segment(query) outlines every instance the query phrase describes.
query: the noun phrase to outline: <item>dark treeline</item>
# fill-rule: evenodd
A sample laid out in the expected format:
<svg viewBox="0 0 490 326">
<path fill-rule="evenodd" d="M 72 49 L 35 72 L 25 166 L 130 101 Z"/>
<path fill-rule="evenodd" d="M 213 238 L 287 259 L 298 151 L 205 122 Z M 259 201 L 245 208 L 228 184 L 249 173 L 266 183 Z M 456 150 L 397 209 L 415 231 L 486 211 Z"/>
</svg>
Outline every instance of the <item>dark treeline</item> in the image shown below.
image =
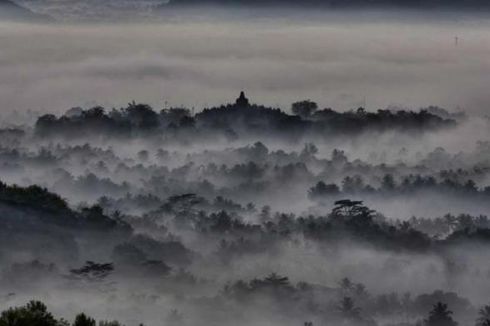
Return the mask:
<svg viewBox="0 0 490 326">
<path fill-rule="evenodd" d="M 347 278 L 342 279 L 337 288 L 327 289 L 318 289 L 306 283 L 300 283 L 296 286 L 292 285 L 287 277 L 283 277 L 274 273 L 262 279 L 255 279 L 247 283 L 242 281 L 226 286 L 223 293 L 223 299 L 244 302 L 266 296 L 270 298 L 289 297 L 291 301 L 282 300 L 284 305 L 291 309 L 288 313 L 293 313 L 298 308 L 298 304 L 305 304 L 304 300 L 308 297 L 315 296 L 314 291 L 328 293 L 338 297 L 344 295 L 336 304 L 332 303 L 323 308 L 317 307 L 311 309 L 333 316 L 333 320 L 338 323 L 353 325 L 377 325 L 365 314 L 365 310 L 384 310 L 393 309 L 402 314 L 409 316 L 423 307 L 432 305 L 432 309 L 427 314 L 427 318 L 418 321 L 416 325 L 439 326 L 457 326 L 458 324 L 453 318 L 453 311 L 449 310 L 449 306 L 437 300 L 442 298 L 448 300 L 460 310 L 468 309 L 468 302 L 452 293 L 437 292 L 412 298 L 407 294 L 400 298 L 395 293 L 373 297 L 372 298 L 362 283 L 355 283 Z M 119 321 L 97 321 L 84 313 L 77 314 L 72 322 L 62 318 L 57 318 L 51 313 L 43 302 L 33 300 L 22 306 L 10 308 L 1 312 L 0 317 L 0 325 L 5 326 L 97 326 L 124 326 Z M 484 326 L 490 323 L 490 306 L 484 306 L 478 311 L 475 326 Z M 186 325 L 184 317 L 178 310 L 173 310 L 166 319 L 169 325 Z M 306 322 L 302 325 L 314 325 L 314 322 Z"/>
<path fill-rule="evenodd" d="M 309 190 L 308 196 L 315 200 L 320 200 L 325 197 L 342 197 L 356 195 L 365 196 L 404 196 L 418 194 L 424 191 L 457 196 L 468 196 L 474 198 L 480 197 L 487 198 L 490 194 L 490 187 L 478 188 L 473 180 L 469 179 L 463 183 L 447 178 L 439 181 L 433 176 L 410 175 L 401 177 L 401 181 L 397 182 L 391 174 L 386 174 L 380 181 L 379 187 L 375 187 L 364 182 L 362 177 L 358 175 L 352 177 L 348 176 L 343 179 L 340 187 L 336 184 L 327 184 L 321 181 Z"/>
<path fill-rule="evenodd" d="M 317 307 L 313 309 L 332 316 L 335 323 L 354 325 L 377 325 L 365 313 L 366 309 L 373 310 L 394 309 L 403 314 L 410 316 L 412 312 L 429 305 L 439 298 L 443 298 L 458 306 L 458 310 L 464 310 L 469 304 L 452 293 L 435 292 L 429 295 L 423 295 L 412 299 L 408 294 L 401 298 L 395 294 L 383 295 L 372 298 L 361 283 L 354 283 L 347 278 L 343 278 L 336 289 L 321 289 L 320 292 L 332 292 L 335 296 L 348 295 L 355 297 L 358 301 L 349 296 L 345 296 L 336 304 L 332 303 L 324 308 Z M 224 291 L 223 299 L 240 301 L 242 302 L 259 298 L 266 296 L 270 298 L 285 296 L 291 298 L 291 302 L 283 301 L 282 305 L 287 305 L 291 314 L 298 308 L 298 303 L 305 304 L 299 297 L 314 296 L 313 291 L 319 291 L 307 283 L 301 283 L 295 286 L 290 283 L 287 277 L 283 277 L 274 273 L 262 279 L 254 279 L 248 283 L 241 281 L 226 287 Z M 117 321 L 107 321 L 101 320 L 97 323 L 95 319 L 84 313 L 77 314 L 72 322 L 62 318 L 57 318 L 51 313 L 43 302 L 33 300 L 22 306 L 9 308 L 0 313 L 0 325 L 7 326 L 125 326 Z M 437 326 L 457 326 L 458 324 L 453 318 L 453 312 L 447 304 L 437 301 L 432 304 L 432 308 L 427 314 L 427 318 L 418 321 L 416 325 Z M 478 311 L 475 326 L 484 326 L 490 324 L 490 306 L 484 306 Z M 166 324 L 173 325 L 186 325 L 184 317 L 178 310 L 173 310 L 166 318 Z M 313 326 L 313 322 L 307 321 L 302 325 Z"/>
<path fill-rule="evenodd" d="M 0 315 L 0 325 L 5 326 L 71 326 L 121 326 L 123 325 L 116 321 L 101 321 L 97 324 L 95 320 L 83 313 L 77 314 L 72 323 L 62 318 L 56 318 L 53 314 L 49 312 L 47 306 L 42 302 L 33 300 L 23 306 L 12 308 L 2 311 Z"/>
<path fill-rule="evenodd" d="M 25 287 L 31 287 L 31 279 L 42 280 L 47 284 L 60 281 L 78 287 L 97 289 L 107 294 L 115 291 L 114 282 L 144 277 L 147 282 L 160 277 L 163 288 L 159 296 L 184 291 L 190 287 L 207 288 L 214 282 L 200 274 L 194 275 L 185 270 L 190 264 L 205 261 L 225 270 L 232 262 L 267 253 L 279 254 L 286 243 L 295 246 L 299 238 L 326 248 L 339 248 L 349 243 L 397 252 L 426 253 L 441 255 L 447 263 L 447 277 L 457 277 L 461 271 L 472 268 L 446 254 L 454 246 L 477 244 L 486 246 L 490 238 L 488 218 L 445 218 L 442 224 L 421 219 L 413 219 L 407 222 L 393 222 L 356 201 L 339 200 L 332 211 L 323 215 L 296 216 L 288 213 L 273 212 L 268 208 L 257 209 L 252 203 L 245 206 L 219 196 L 212 201 L 192 194 L 173 196 L 163 202 L 155 197 L 148 196 L 137 199 L 145 207 L 158 207 L 142 217 L 121 214 L 112 207 L 116 204 L 109 198 L 99 200 L 102 207 L 96 206 L 72 209 L 66 201 L 56 195 L 36 186 L 26 188 L 1 184 L 0 204 L 3 214 L 0 231 L 2 242 L 0 257 L 7 265 L 2 274 L 2 287 L 20 291 Z M 236 280 L 224 286 L 218 295 L 204 296 L 208 307 L 216 307 L 225 304 L 229 310 L 219 318 L 247 320 L 240 316 L 240 309 L 246 306 L 250 310 L 266 307 L 264 314 L 285 314 L 291 318 L 312 321 L 316 324 L 331 323 L 347 323 L 351 325 L 377 325 L 380 318 L 396 320 L 400 314 L 412 322 L 398 325 L 430 324 L 429 308 L 440 309 L 437 302 L 449 303 L 459 321 L 474 318 L 477 310 L 468 300 L 453 293 L 440 291 L 412 296 L 407 293 L 370 294 L 364 285 L 344 280 L 338 288 L 320 286 L 307 280 L 292 284 L 287 277 L 272 274 L 266 278 L 249 281 Z M 186 320 L 192 301 L 179 299 L 168 312 L 168 319 L 182 323 Z M 78 262 L 92 250 L 82 243 L 89 243 L 108 254 L 99 253 L 96 257 L 106 257 L 105 261 Z M 30 251 L 38 260 L 21 263 L 15 261 L 15 252 Z M 29 314 L 27 306 L 7 311 L 2 318 L 8 321 L 11 315 Z M 425 232 L 426 228 L 449 228 L 444 238 Z M 213 247 L 208 253 L 195 254 L 196 244 Z M 7 321 L 4 325 L 25 325 Z M 194 240 L 183 240 L 180 235 L 185 235 Z M 251 215 L 258 222 L 247 222 Z"/>
<path fill-rule="evenodd" d="M 426 110 L 420 110 L 420 112 L 380 110 L 376 112 L 368 112 L 361 107 L 357 110 L 343 113 L 328 109 L 318 110 L 316 103 L 309 101 L 296 102 L 292 106 L 293 116 L 277 109 L 251 104 L 243 93 L 234 103 L 204 110 L 196 114 L 185 108 L 176 108 L 166 109 L 156 112 L 149 105 L 132 103 L 125 108 L 106 112 L 103 107 L 96 107 L 86 110 L 75 108 L 68 111 L 65 115 L 58 117 L 50 114 L 41 116 L 36 123 L 36 133 L 41 137 L 58 136 L 74 138 L 98 135 L 127 137 L 134 136 L 164 135 L 170 137 L 180 134 L 197 137 L 202 136 L 224 137 L 225 139 L 232 140 L 252 136 L 276 136 L 283 139 L 298 140 L 307 135 L 326 137 L 327 136 L 360 134 L 369 131 L 382 132 L 388 130 L 396 130 L 415 133 L 451 127 L 457 125 L 454 120 L 441 117 Z"/>
<path fill-rule="evenodd" d="M 485 181 L 489 176 L 490 149 L 487 142 L 479 142 L 471 151 L 452 153 L 440 148 L 422 154 L 403 146 L 393 147 L 392 153 L 367 152 L 363 159 L 348 158 L 353 154 L 337 149 L 321 153 L 323 145 L 308 143 L 294 150 L 286 150 L 265 145 L 261 142 L 241 146 L 196 150 L 176 149 L 167 143 L 116 143 L 112 146 L 102 145 L 90 145 L 82 140 L 82 145 L 49 142 L 37 144 L 38 137 L 25 132 L 7 130 L 4 139 L 0 140 L 0 167 L 7 182 L 25 185 L 40 184 L 54 192 L 61 194 L 70 201 L 95 203 L 102 197 L 109 198 L 114 208 L 124 211 L 141 213 L 161 206 L 166 198 L 176 194 L 195 193 L 211 200 L 217 197 L 226 197 L 242 204 L 254 203 L 257 207 L 270 204 L 270 200 L 263 200 L 264 196 L 288 198 L 285 203 L 308 199 L 314 203 L 330 202 L 343 197 L 371 198 L 376 199 L 416 198 L 419 194 L 436 195 L 441 199 L 452 198 L 450 203 L 445 202 L 445 207 L 428 213 L 416 211 L 408 216 L 395 216 L 399 218 L 425 214 L 432 216 L 455 212 L 456 203 L 462 201 L 471 202 L 473 207 L 487 207 L 488 188 Z M 121 151 L 121 145 L 136 148 L 128 155 Z M 476 209 L 456 212 L 478 214 Z M 36 146 L 28 146 L 28 142 L 35 142 Z M 300 210 L 306 209 L 308 205 L 302 205 Z M 387 164 L 387 156 L 393 156 Z"/>
<path fill-rule="evenodd" d="M 170 197 L 159 209 L 140 218 L 115 212 L 110 217 L 98 206 L 73 210 L 58 196 L 38 187 L 25 188 L 2 185 L 0 204 L 3 213 L 9 210 L 10 219 L 1 218 L 2 244 L 0 254 L 3 260 L 9 261 L 13 251 L 26 250 L 35 253 L 49 248 L 47 255 L 37 254 L 40 260 L 24 263 L 13 263 L 3 271 L 1 282 L 4 287 L 30 286 L 33 279 L 51 284 L 56 281 L 106 293 L 115 292 L 114 283 L 130 279 L 150 281 L 156 278 L 160 279 L 161 292 L 154 300 L 165 294 L 176 294 L 191 288 L 202 288 L 199 298 L 179 298 L 168 311 L 168 325 L 187 324 L 185 311 L 194 310 L 191 306 L 205 300 L 207 309 L 226 305 L 226 312 L 217 312 L 212 318 L 246 321 L 251 317 L 241 316 L 240 311 L 245 309 L 267 315 L 282 314 L 298 322 L 302 319 L 317 324 L 379 325 L 379 320 L 400 320 L 387 325 L 447 325 L 447 320 L 441 324 L 440 318 L 467 322 L 477 315 L 477 310 L 469 300 L 453 292 L 437 291 L 414 295 L 407 293 L 370 293 L 366 285 L 344 278 L 336 285 L 322 286 L 304 279 L 294 284 L 286 277 L 274 273 L 264 278 L 255 278 L 250 281 L 236 280 L 224 284 L 218 293 L 206 294 L 205 289 L 214 282 L 200 274 L 194 275 L 184 269 L 191 264 L 202 260 L 224 269 L 234 262 L 265 253 L 279 254 L 286 244 L 300 247 L 299 239 L 320 245 L 321 250 L 358 245 L 401 253 L 427 253 L 444 257 L 447 277 L 452 278 L 472 267 L 456 260 L 449 253 L 454 246 L 487 245 L 490 240 L 489 222 L 477 224 L 477 218 L 468 218 L 473 227 L 453 228 L 444 239 L 421 232 L 420 220 L 414 219 L 404 222 L 391 221 L 357 201 L 339 200 L 330 212 L 319 216 L 301 216 L 271 211 L 266 208 L 258 211 L 251 207 L 244 207 L 223 198 L 218 198 L 213 202 L 191 194 Z M 32 302 L 26 306 L 5 311 L 0 318 L 3 326 L 23 326 L 25 321 L 34 318 L 28 326 L 49 325 L 35 319 L 45 317 L 57 325 L 66 325 L 47 317 L 46 306 Z M 87 241 L 107 254 L 100 257 L 110 257 L 110 261 L 89 261 L 76 266 L 77 256 L 86 257 Z M 208 253 L 202 252 L 197 255 L 187 248 L 194 242 L 215 247 Z M 258 222 L 246 222 L 246 214 L 256 214 Z M 403 264 L 392 262 L 389 269 L 405 268 Z M 180 238 L 177 234 L 192 236 L 192 243 Z M 483 308 L 478 322 L 487 317 L 487 308 Z M 157 234 L 160 240 L 142 234 Z M 65 252 L 61 259 L 54 258 L 61 252 Z M 454 320 L 447 305 L 455 312 Z M 86 325 L 76 323 L 81 317 L 77 317 L 73 325 Z M 96 322 L 91 319 L 89 326 Z M 66 240 L 61 240 L 63 232 Z"/>
</svg>

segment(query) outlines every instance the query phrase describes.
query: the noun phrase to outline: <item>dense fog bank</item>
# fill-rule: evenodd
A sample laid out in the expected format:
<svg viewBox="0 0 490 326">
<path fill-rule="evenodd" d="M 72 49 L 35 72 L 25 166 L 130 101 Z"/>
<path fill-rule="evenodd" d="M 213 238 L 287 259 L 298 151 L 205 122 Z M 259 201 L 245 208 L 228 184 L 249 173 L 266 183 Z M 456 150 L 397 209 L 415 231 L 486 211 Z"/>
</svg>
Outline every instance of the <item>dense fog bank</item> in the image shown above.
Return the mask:
<svg viewBox="0 0 490 326">
<path fill-rule="evenodd" d="M 196 110 L 175 106 L 160 110 L 133 101 L 120 109 L 92 108 L 72 108 L 61 114 L 26 115 L 23 124 L 1 129 L 0 168 L 3 182 L 0 186 L 0 216 L 1 306 L 18 308 L 4 312 L 0 321 L 20 313 L 27 317 L 39 310 L 58 326 L 62 317 L 77 324 L 96 322 L 80 312 L 102 321 L 115 319 L 126 325 L 196 325 L 259 324 L 288 325 L 416 325 L 450 317 L 463 325 L 472 325 L 477 318 L 484 320 L 488 295 L 490 224 L 488 217 L 490 147 L 488 143 L 488 121 L 478 115 L 432 106 L 413 111 L 400 107 L 371 111 L 360 108 L 344 112 L 322 107 L 310 100 L 296 101 L 286 111 L 261 105 L 241 94 L 232 103 Z M 43 300 L 47 307 L 40 303 L 25 304 L 31 299 Z"/>
<path fill-rule="evenodd" d="M 94 1 L 23 0 L 16 3 L 0 1 L 24 16 L 35 15 L 53 18 L 49 23 L 13 22 L 0 17 L 0 326 L 195 326 L 261 325 L 276 326 L 490 326 L 490 218 L 490 120 L 487 113 L 490 55 L 487 13 L 462 10 L 429 11 L 303 10 L 210 7 L 178 9 L 156 0 Z"/>
<path fill-rule="evenodd" d="M 203 21 L 198 17 L 164 19 L 164 23 L 120 24 L 103 24 L 99 23 L 35 25 L 0 22 L 0 37 L 2 48 L 0 64 L 2 112 L 34 110 L 44 112 L 61 112 L 72 106 L 91 106 L 120 107 L 133 100 L 148 103 L 157 108 L 182 105 L 198 108 L 218 105 L 240 89 L 246 89 L 257 103 L 287 109 L 290 103 L 302 98 L 314 100 L 324 107 L 346 110 L 363 106 L 370 110 L 396 105 L 405 105 L 412 109 L 436 104 L 454 111 L 459 108 L 484 114 L 488 96 L 485 85 L 489 83 L 488 18 L 472 15 L 471 19 L 463 15 L 444 19 L 444 14 L 409 14 L 405 20 L 400 12 L 392 20 L 385 17 L 355 12 L 312 17 L 306 14 L 290 21 L 277 15 L 256 20 L 252 17 L 228 19 L 210 18 Z"/>
</svg>

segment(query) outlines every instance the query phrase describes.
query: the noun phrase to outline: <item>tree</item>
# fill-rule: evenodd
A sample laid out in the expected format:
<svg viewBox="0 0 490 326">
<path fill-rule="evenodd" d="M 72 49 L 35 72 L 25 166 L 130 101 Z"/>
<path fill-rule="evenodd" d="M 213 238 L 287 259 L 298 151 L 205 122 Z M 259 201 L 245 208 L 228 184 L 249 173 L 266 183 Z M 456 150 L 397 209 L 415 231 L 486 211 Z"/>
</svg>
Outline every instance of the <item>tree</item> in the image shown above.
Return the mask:
<svg viewBox="0 0 490 326">
<path fill-rule="evenodd" d="M 182 128 L 192 128 L 195 126 L 196 122 L 196 121 L 194 117 L 185 116 L 181 118 L 179 122 L 179 126 Z"/>
<path fill-rule="evenodd" d="M 83 313 L 77 315 L 73 324 L 73 326 L 96 326 L 96 321 L 92 318 L 88 316 Z"/>
<path fill-rule="evenodd" d="M 338 167 L 342 167 L 344 164 L 348 163 L 348 159 L 344 151 L 338 149 L 334 149 L 332 152 L 331 159 L 333 165 L 338 168 Z"/>
<path fill-rule="evenodd" d="M 272 273 L 263 279 L 255 279 L 250 282 L 250 288 L 253 290 L 271 290 L 280 292 L 284 290 L 288 291 L 293 289 L 289 281 L 288 277 L 284 277 L 279 275 L 275 273 Z"/>
<path fill-rule="evenodd" d="M 312 143 L 306 143 L 300 155 L 301 158 L 305 159 L 312 158 L 318 153 L 318 149 L 316 145 Z"/>
<path fill-rule="evenodd" d="M 434 305 L 432 310 L 429 313 L 429 318 L 423 321 L 426 326 L 456 326 L 459 324 L 450 316 L 454 313 L 449 310 L 447 304 L 439 302 Z"/>
<path fill-rule="evenodd" d="M 67 320 L 54 318 L 52 314 L 48 312 L 45 304 L 39 301 L 31 301 L 24 306 L 11 308 L 0 313 L 0 326 L 80 326 L 96 326 L 96 321 L 83 313 L 77 315 L 72 325 Z M 117 321 L 101 321 L 98 326 L 125 326 Z M 138 325 L 143 326 L 143 323 Z"/>
<path fill-rule="evenodd" d="M 296 115 L 297 115 L 305 119 L 309 118 L 318 108 L 318 106 L 316 103 L 309 100 L 303 100 L 305 101 L 296 102 L 292 104 L 292 112 Z"/>
<path fill-rule="evenodd" d="M 51 114 L 47 114 L 38 118 L 35 125 L 36 134 L 40 135 L 41 136 L 46 136 L 50 134 L 54 129 L 52 128 L 56 126 L 57 120 L 56 116 L 55 116 Z"/>
<path fill-rule="evenodd" d="M 310 199 L 314 199 L 321 198 L 327 196 L 333 196 L 338 195 L 340 194 L 340 190 L 337 185 L 333 184 L 325 184 L 323 181 L 319 181 L 314 187 L 310 188 L 308 192 L 308 196 Z"/>
<path fill-rule="evenodd" d="M 128 104 L 128 107 L 123 111 L 126 113 L 127 117 L 133 126 L 139 129 L 144 130 L 149 130 L 157 128 L 159 125 L 158 115 L 149 105 L 141 104 L 137 104 L 133 102 Z"/>
<path fill-rule="evenodd" d="M 478 318 L 476 322 L 476 326 L 490 326 L 490 305 L 485 305 L 479 310 L 478 314 Z"/>
<path fill-rule="evenodd" d="M 344 220 L 349 219 L 359 218 L 363 218 L 369 221 L 371 221 L 375 211 L 370 209 L 363 205 L 363 201 L 354 201 L 346 199 L 345 200 L 341 200 L 334 202 L 335 206 L 331 213 L 334 218 L 339 218 Z"/>
<path fill-rule="evenodd" d="M 382 178 L 381 188 L 383 191 L 390 192 L 394 191 L 396 187 L 396 184 L 393 175 L 389 174 L 387 174 Z"/>
<path fill-rule="evenodd" d="M 279 275 L 275 273 L 272 273 L 266 277 L 263 282 L 265 285 L 273 287 L 287 287 L 290 285 L 288 277 L 284 277 Z"/>
<path fill-rule="evenodd" d="M 45 304 L 39 301 L 30 301 L 26 306 L 11 308 L 7 310 L 2 312 L 0 316 L 0 326 L 59 326 L 63 324 L 62 322 L 55 319 L 52 314 L 48 312 Z"/>
</svg>

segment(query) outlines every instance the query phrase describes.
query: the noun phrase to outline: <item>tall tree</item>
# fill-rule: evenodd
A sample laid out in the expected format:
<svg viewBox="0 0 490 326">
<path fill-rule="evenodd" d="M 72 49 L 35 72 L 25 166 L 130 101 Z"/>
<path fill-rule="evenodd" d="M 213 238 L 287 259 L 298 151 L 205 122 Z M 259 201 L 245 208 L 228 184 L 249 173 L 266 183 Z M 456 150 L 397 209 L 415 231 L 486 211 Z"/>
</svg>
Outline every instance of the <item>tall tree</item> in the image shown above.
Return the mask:
<svg viewBox="0 0 490 326">
<path fill-rule="evenodd" d="M 452 316 L 453 312 L 449 310 L 447 304 L 439 302 L 434 305 L 432 310 L 429 313 L 429 318 L 424 321 L 425 326 L 456 326 L 459 324 L 453 320 Z"/>
</svg>

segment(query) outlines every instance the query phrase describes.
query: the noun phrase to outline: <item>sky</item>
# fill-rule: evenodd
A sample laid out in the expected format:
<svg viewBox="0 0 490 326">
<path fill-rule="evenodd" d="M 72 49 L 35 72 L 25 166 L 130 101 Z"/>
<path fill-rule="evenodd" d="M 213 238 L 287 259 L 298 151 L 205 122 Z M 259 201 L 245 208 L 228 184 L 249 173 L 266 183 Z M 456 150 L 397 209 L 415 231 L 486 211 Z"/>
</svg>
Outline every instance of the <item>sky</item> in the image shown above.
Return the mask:
<svg viewBox="0 0 490 326">
<path fill-rule="evenodd" d="M 490 81 L 490 38 L 487 21 L 479 19 L 462 19 L 455 22 L 442 16 L 416 18 L 364 19 L 352 12 L 290 21 L 280 17 L 270 17 L 266 19 L 222 18 L 196 21 L 187 17 L 156 23 L 109 24 L 63 23 L 42 25 L 0 22 L 0 92 L 1 110 L 5 112 L 32 110 L 62 112 L 74 106 L 88 107 L 98 105 L 120 107 L 133 100 L 150 104 L 158 108 L 183 105 L 200 108 L 233 101 L 241 89 L 246 91 L 252 102 L 289 109 L 291 102 L 304 99 L 316 100 L 320 106 L 344 110 L 365 106 L 369 110 L 383 109 L 392 105 L 413 108 L 437 105 L 453 110 L 460 108 L 470 112 L 484 113 L 490 98 L 487 87 Z"/>
</svg>

